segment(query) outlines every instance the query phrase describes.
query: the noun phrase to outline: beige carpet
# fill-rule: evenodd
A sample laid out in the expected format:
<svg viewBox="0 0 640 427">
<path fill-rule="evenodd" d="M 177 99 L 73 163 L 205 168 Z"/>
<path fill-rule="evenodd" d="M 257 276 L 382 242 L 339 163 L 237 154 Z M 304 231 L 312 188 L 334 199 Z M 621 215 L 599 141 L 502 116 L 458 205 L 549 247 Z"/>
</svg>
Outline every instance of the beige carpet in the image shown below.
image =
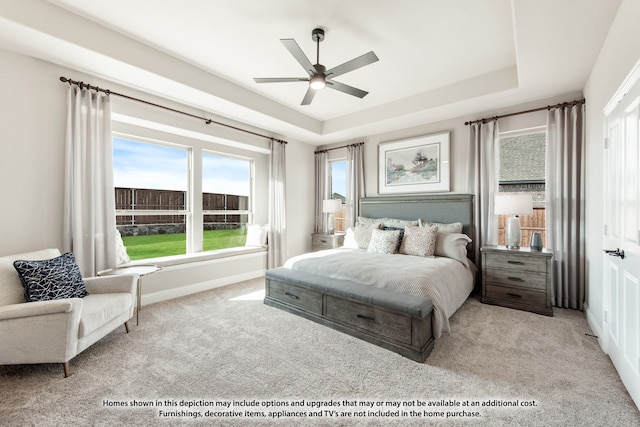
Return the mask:
<svg viewBox="0 0 640 427">
<path fill-rule="evenodd" d="M 261 303 L 262 280 L 243 283 L 145 307 L 140 314 L 141 324 L 126 335 L 122 327 L 71 361 L 72 377 L 64 379 L 60 365 L 0 366 L 0 424 L 9 426 L 88 425 L 330 425 L 435 425 L 618 426 L 640 425 L 640 413 L 625 390 L 607 356 L 602 353 L 581 312 L 557 309 L 554 318 L 483 304 L 472 298 L 452 317 L 452 334 L 441 337 L 425 364 L 419 364 L 391 352 Z M 132 406 L 139 403 L 153 406 Z"/>
</svg>

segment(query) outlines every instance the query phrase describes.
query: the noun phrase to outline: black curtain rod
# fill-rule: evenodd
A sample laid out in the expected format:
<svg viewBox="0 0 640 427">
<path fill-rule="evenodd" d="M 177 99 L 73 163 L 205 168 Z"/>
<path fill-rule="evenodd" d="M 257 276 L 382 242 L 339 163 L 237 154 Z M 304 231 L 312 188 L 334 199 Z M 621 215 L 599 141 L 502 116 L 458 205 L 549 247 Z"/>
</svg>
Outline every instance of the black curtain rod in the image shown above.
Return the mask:
<svg viewBox="0 0 640 427">
<path fill-rule="evenodd" d="M 314 154 L 317 154 L 326 152 L 338 149 L 345 148 L 353 146 L 353 147 L 361 145 L 365 144 L 363 143 L 365 142 L 361 142 L 357 143 L 351 144 L 341 146 L 324 149 L 315 151 Z"/>
<path fill-rule="evenodd" d="M 204 121 L 206 125 L 212 123 L 239 131 L 268 139 L 277 142 L 287 144 L 287 141 L 264 135 L 251 131 L 223 123 L 215 121 L 209 118 L 199 116 L 186 112 L 158 104 L 106 89 L 79 81 L 74 80 L 61 76 L 59 81 L 73 85 L 78 85 L 81 89 L 85 88 L 104 93 L 108 95 L 114 95 L 145 104 L 170 111 Z"/>
<path fill-rule="evenodd" d="M 555 105 L 551 105 L 528 110 L 511 113 L 502 115 L 465 122 L 465 125 L 480 123 L 485 123 L 507 117 L 523 114 L 545 110 L 549 110 L 557 108 L 562 108 L 564 107 L 577 105 L 585 103 L 585 99 L 568 102 L 560 103 Z"/>
</svg>

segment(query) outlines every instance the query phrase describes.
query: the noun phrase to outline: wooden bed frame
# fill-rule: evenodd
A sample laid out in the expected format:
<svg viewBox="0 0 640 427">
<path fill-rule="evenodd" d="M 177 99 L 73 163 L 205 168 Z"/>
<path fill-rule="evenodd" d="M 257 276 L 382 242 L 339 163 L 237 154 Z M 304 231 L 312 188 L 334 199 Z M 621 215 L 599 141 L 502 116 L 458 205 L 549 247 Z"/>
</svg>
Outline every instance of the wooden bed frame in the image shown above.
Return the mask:
<svg viewBox="0 0 640 427">
<path fill-rule="evenodd" d="M 330 278 L 283 268 L 266 271 L 264 303 L 298 315 L 396 352 L 415 361 L 423 362 L 434 347 L 432 302 L 426 298 L 404 295 L 358 283 Z M 422 219 L 431 222 L 447 223 L 458 222 L 463 223 L 463 232 L 471 237 L 474 229 L 473 195 L 461 194 L 368 197 L 361 200 L 361 216 L 371 218 L 391 218 L 407 220 Z M 471 246 L 467 251 L 472 262 L 475 251 Z"/>
</svg>

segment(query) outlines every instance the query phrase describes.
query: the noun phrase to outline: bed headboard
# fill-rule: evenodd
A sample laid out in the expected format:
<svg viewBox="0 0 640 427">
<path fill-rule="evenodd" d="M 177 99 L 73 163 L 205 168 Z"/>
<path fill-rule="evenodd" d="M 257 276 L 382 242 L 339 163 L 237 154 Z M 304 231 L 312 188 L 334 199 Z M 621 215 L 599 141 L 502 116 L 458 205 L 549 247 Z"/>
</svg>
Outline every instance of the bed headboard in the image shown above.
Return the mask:
<svg viewBox="0 0 640 427">
<path fill-rule="evenodd" d="M 408 220 L 422 219 L 430 222 L 451 223 L 460 221 L 463 225 L 463 232 L 473 239 L 473 231 L 475 230 L 474 219 L 473 194 L 440 194 L 422 195 L 380 196 L 362 198 L 360 204 L 360 216 L 372 218 L 392 218 Z M 474 240 L 468 250 L 469 258 L 474 261 Z"/>
</svg>

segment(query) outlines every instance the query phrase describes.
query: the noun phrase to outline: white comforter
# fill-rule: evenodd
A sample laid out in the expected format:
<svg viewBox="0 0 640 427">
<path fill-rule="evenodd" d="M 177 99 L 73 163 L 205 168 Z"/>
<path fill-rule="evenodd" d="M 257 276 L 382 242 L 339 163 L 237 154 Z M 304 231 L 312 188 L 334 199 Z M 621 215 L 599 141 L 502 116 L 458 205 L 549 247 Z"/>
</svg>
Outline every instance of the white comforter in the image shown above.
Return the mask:
<svg viewBox="0 0 640 427">
<path fill-rule="evenodd" d="M 468 297 L 474 286 L 475 271 L 456 260 L 443 257 L 428 258 L 398 254 L 393 255 L 372 253 L 361 249 L 338 248 L 334 249 L 308 253 L 291 258 L 285 263 L 285 267 L 334 278 L 345 279 L 401 293 L 419 295 L 429 298 L 434 304 L 433 329 L 434 337 L 439 338 L 443 332 L 450 332 L 449 319 Z"/>
</svg>

